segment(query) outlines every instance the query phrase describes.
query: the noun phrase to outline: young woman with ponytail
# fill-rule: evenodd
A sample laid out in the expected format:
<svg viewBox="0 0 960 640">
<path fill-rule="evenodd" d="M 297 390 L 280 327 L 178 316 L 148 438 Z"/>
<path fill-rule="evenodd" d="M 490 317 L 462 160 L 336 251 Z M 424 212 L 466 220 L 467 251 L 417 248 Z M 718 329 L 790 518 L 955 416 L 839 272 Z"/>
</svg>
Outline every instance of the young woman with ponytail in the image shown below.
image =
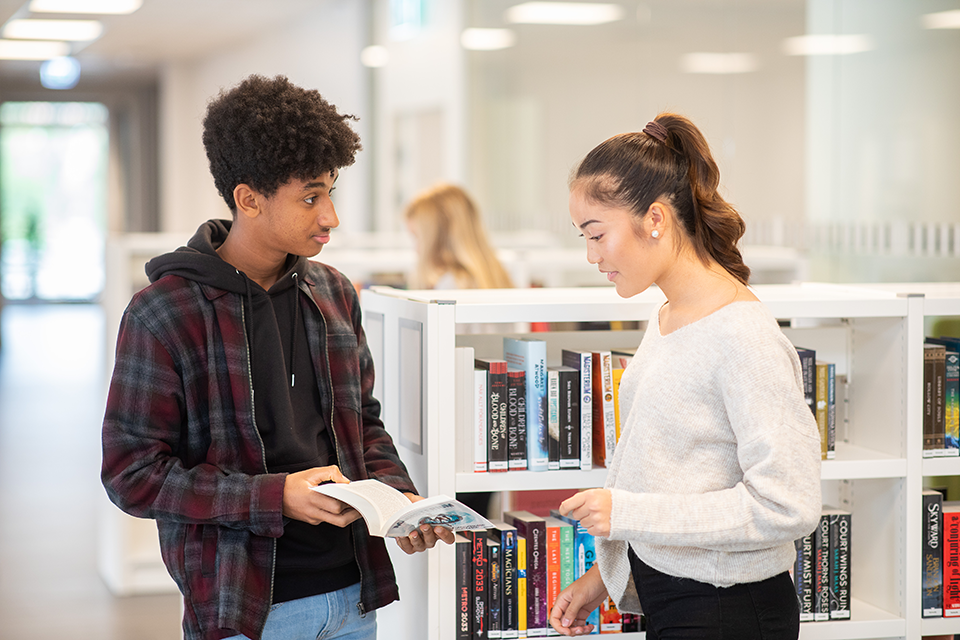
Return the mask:
<svg viewBox="0 0 960 640">
<path fill-rule="evenodd" d="M 597 539 L 597 562 L 586 574 L 560 593 L 549 617 L 554 629 L 567 636 L 590 633 L 585 617 L 609 596 L 622 611 L 645 613 L 648 640 L 683 638 L 794 640 L 799 634 L 798 601 L 788 570 L 796 559 L 794 541 L 815 530 L 821 511 L 819 436 L 815 420 L 804 399 L 799 357 L 774 318 L 748 287 L 749 272 L 736 245 L 744 232 L 743 219 L 718 193 L 719 171 L 702 134 L 686 117 L 662 113 L 641 132 L 616 135 L 592 150 L 575 169 L 570 179 L 570 212 L 573 223 L 586 239 L 588 261 L 597 266 L 626 298 L 656 284 L 668 300 L 651 316 L 643 340 L 622 378 L 619 397 L 622 431 L 604 488 L 580 492 L 559 505 L 561 513 L 578 519 Z"/>
</svg>

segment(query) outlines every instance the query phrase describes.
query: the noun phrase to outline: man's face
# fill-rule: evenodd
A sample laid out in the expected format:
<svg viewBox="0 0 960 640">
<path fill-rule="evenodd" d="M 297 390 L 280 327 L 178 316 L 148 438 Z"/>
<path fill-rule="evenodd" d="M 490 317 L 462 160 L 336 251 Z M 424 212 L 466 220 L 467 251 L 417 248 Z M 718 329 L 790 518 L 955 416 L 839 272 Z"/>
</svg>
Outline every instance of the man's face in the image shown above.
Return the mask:
<svg viewBox="0 0 960 640">
<path fill-rule="evenodd" d="M 340 224 L 331 197 L 339 172 L 335 169 L 327 173 L 305 180 L 293 179 L 281 186 L 273 196 L 263 199 L 261 227 L 261 240 L 271 249 L 275 249 L 282 253 L 308 257 L 315 256 L 330 239 L 330 231 Z"/>
</svg>

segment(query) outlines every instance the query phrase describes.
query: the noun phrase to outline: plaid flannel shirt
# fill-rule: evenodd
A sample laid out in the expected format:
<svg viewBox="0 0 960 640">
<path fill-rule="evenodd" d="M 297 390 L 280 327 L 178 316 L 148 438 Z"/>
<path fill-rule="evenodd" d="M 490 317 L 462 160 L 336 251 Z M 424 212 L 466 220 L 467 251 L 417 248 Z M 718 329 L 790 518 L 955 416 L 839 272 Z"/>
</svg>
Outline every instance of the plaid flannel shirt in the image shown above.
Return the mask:
<svg viewBox="0 0 960 640">
<path fill-rule="evenodd" d="M 102 480 L 111 500 L 130 515 L 157 519 L 163 561 L 185 597 L 184 632 L 187 640 L 216 639 L 240 633 L 259 639 L 271 604 L 276 538 L 283 534 L 282 499 L 285 474 L 267 474 L 264 448 L 254 420 L 254 402 L 242 296 L 169 274 L 134 296 L 121 322 L 102 433 Z M 300 283 L 303 316 L 318 383 L 328 385 L 333 402 L 330 430 L 343 474 L 353 480 L 376 478 L 402 491 L 417 492 L 379 416 L 380 404 L 372 395 L 375 371 L 361 326 L 359 301 L 353 285 L 336 270 L 311 261 Z M 361 519 L 351 525 L 362 588 L 361 613 L 379 608 L 399 598 L 393 570 L 383 539 L 370 537 Z"/>
</svg>

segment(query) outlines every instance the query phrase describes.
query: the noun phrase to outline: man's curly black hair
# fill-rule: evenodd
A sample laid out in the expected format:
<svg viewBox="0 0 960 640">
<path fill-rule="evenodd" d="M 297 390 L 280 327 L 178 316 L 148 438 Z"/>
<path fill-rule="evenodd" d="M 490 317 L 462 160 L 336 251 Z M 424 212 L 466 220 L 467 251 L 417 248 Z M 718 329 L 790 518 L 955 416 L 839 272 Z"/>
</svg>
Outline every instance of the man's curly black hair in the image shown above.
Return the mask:
<svg viewBox="0 0 960 640">
<path fill-rule="evenodd" d="M 306 180 L 352 164 L 356 153 L 362 148 L 359 137 L 346 122 L 356 116 L 341 114 L 315 90 L 307 90 L 293 84 L 283 75 L 271 79 L 260 75 L 252 75 L 228 91 L 221 90 L 220 94 L 209 103 L 203 123 L 203 143 L 217 190 L 232 212 L 237 211 L 232 191 L 238 184 L 245 183 L 269 197 L 291 179 Z"/>
</svg>

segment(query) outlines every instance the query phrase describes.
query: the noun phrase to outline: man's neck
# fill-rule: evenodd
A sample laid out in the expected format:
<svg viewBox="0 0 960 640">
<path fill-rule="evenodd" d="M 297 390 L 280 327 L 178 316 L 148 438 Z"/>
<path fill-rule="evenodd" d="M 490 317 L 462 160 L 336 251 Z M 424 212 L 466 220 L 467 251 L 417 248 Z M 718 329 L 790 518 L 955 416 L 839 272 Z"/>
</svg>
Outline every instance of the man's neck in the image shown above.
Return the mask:
<svg viewBox="0 0 960 640">
<path fill-rule="evenodd" d="M 216 250 L 221 259 L 242 272 L 265 290 L 269 290 L 272 285 L 282 276 L 287 258 L 287 254 L 281 255 L 263 251 L 260 247 L 254 247 L 240 234 L 236 234 L 235 226 L 225 240 Z"/>
</svg>

